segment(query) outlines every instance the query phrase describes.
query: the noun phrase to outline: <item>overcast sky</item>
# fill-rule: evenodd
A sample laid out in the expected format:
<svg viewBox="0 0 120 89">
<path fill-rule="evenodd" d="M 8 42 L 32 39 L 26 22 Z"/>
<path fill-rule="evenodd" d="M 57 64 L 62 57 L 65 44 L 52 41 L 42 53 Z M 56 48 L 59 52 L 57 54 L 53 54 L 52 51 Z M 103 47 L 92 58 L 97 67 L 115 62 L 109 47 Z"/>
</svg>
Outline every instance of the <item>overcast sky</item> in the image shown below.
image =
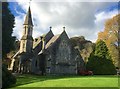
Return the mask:
<svg viewBox="0 0 120 89">
<path fill-rule="evenodd" d="M 117 4 L 119 3 L 111 2 L 68 2 L 68 0 L 65 2 L 35 2 L 35 0 L 33 1 L 31 1 L 30 8 L 31 6 L 32 17 L 34 26 L 33 31 L 33 36 L 34 38 L 46 33 L 49 31 L 49 27 L 52 26 L 52 30 L 55 35 L 58 34 L 60 34 L 63 30 L 64 25 L 67 28 L 65 29 L 69 37 L 78 36 L 85 36 L 86 39 L 94 42 L 96 41 L 98 32 L 103 31 L 104 29 L 104 24 L 107 19 L 111 18 L 117 14 L 118 14 L 118 8 Z M 26 14 L 28 10 L 29 4 L 29 0 L 26 0 L 26 2 L 23 2 L 23 0 L 18 0 L 15 2 L 11 2 L 9 8 L 10 6 L 10 9 L 15 16 L 15 27 L 13 33 L 13 35 L 17 37 L 19 39 L 21 38 L 23 29 L 23 25 Z"/>
</svg>

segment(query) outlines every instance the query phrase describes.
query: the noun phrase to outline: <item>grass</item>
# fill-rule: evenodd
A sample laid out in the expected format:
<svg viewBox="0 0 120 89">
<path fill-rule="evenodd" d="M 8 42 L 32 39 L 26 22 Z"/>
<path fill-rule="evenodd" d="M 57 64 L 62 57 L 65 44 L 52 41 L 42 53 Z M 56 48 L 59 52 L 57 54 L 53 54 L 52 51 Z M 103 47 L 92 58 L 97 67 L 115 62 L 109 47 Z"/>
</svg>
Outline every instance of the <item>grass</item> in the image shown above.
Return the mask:
<svg viewBox="0 0 120 89">
<path fill-rule="evenodd" d="M 118 87 L 118 77 L 116 76 L 45 76 L 29 75 L 20 75 L 18 76 L 17 77 L 17 83 L 11 88 L 13 89 L 21 87 Z"/>
</svg>

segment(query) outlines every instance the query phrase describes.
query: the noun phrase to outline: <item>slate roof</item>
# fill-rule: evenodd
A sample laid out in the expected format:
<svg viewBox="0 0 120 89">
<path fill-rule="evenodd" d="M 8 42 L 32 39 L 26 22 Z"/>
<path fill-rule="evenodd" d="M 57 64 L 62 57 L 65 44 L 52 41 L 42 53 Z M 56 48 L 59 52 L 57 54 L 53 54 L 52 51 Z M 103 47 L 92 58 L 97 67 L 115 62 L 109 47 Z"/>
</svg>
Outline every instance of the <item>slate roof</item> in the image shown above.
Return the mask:
<svg viewBox="0 0 120 89">
<path fill-rule="evenodd" d="M 47 44 L 46 43 L 45 49 L 46 49 L 52 45 L 59 37 L 61 34 L 59 34 L 54 36 L 53 36 Z"/>
<path fill-rule="evenodd" d="M 33 39 L 38 41 L 34 41 L 33 44 L 33 50 L 39 43 L 40 45 L 41 40 L 40 37 Z"/>
<path fill-rule="evenodd" d="M 25 20 L 24 25 L 32 25 L 33 26 L 32 18 L 31 13 L 30 7 L 29 7 Z"/>
<path fill-rule="evenodd" d="M 48 42 L 45 46 L 45 49 L 47 49 L 52 46 L 52 44 L 56 42 L 56 41 L 60 36 L 62 34 L 60 34 L 53 36 Z M 39 55 L 43 53 L 44 51 L 41 50 L 38 54 Z"/>
<path fill-rule="evenodd" d="M 46 42 L 47 42 L 51 39 L 49 39 L 49 35 L 53 34 L 51 35 L 55 36 L 54 35 L 51 30 L 47 33 L 46 34 L 42 34 L 44 35 L 37 37 L 39 38 L 34 38 L 38 40 L 36 42 L 34 41 L 33 45 L 33 50 L 38 44 L 39 46 L 39 44 L 41 41 L 41 37 L 44 37 Z M 48 36 L 48 37 L 47 38 L 47 36 Z"/>
<path fill-rule="evenodd" d="M 19 55 L 20 51 L 16 51 L 18 52 L 12 56 L 11 59 L 17 57 Z"/>
<path fill-rule="evenodd" d="M 45 50 L 47 51 L 48 48 L 52 47 L 52 43 L 53 45 L 64 32 L 66 35 L 65 29 L 61 34 L 55 35 L 53 37 L 52 36 L 50 40 L 48 40 L 48 41 L 45 45 Z M 46 34 L 42 35 L 45 39 L 47 35 L 48 36 L 50 35 L 48 34 L 52 31 L 51 30 Z M 44 52 L 45 51 L 40 50 L 38 54 L 38 55 Z M 46 38 L 45 40 L 47 40 Z M 40 41 L 41 43 L 41 40 Z M 39 45 L 39 42 L 38 43 Z M 36 46 L 37 46 L 37 45 L 36 44 Z"/>
<path fill-rule="evenodd" d="M 45 48 L 46 49 L 48 49 L 52 44 L 56 42 L 56 41 L 62 34 L 66 34 L 67 35 L 65 30 L 62 30 L 64 31 L 60 34 L 53 36 L 46 45 Z"/>
</svg>

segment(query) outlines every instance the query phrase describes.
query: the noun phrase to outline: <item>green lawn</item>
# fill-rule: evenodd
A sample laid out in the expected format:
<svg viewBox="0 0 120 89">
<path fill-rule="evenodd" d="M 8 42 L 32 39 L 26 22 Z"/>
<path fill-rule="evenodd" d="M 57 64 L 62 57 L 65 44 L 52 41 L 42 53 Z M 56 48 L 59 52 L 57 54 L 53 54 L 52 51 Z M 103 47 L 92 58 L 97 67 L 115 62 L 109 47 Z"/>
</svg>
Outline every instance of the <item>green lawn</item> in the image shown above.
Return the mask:
<svg viewBox="0 0 120 89">
<path fill-rule="evenodd" d="M 15 86 L 11 88 L 13 89 L 14 88 L 22 87 L 118 87 L 118 76 L 45 76 L 29 75 L 21 75 L 17 76 L 17 81 L 16 85 L 13 85 Z M 104 88 L 106 89 L 108 88 Z"/>
</svg>

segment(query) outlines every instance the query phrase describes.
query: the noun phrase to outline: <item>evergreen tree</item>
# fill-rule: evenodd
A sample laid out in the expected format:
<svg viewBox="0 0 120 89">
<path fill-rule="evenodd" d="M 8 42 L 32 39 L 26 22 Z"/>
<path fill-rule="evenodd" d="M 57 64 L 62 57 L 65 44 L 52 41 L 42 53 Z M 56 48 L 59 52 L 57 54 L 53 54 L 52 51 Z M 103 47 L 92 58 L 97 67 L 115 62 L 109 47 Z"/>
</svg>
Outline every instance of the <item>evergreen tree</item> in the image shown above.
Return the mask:
<svg viewBox="0 0 120 89">
<path fill-rule="evenodd" d="M 15 37 L 12 37 L 12 35 L 14 24 L 14 17 L 12 13 L 10 11 L 8 7 L 8 3 L 6 2 L 2 2 L 2 59 L 4 59 L 2 65 L 2 87 L 3 89 L 8 87 L 13 84 L 16 83 L 16 78 L 9 72 L 11 71 L 8 71 L 7 67 L 4 63 L 4 61 L 6 58 L 6 54 L 10 52 L 14 47 Z"/>
<path fill-rule="evenodd" d="M 110 57 L 108 49 L 105 42 L 101 40 L 99 40 L 96 44 L 95 51 L 95 55 L 102 58 L 111 59 L 111 57 Z"/>
<path fill-rule="evenodd" d="M 108 49 L 104 41 L 100 40 L 96 43 L 96 46 L 94 51 L 93 51 L 88 59 L 88 61 L 86 65 L 87 69 L 93 71 L 94 74 L 104 74 L 102 75 L 107 74 L 116 74 L 116 70 L 114 65 L 113 64 L 111 60 L 111 57 L 110 57 Z"/>
<path fill-rule="evenodd" d="M 2 5 L 2 59 L 4 59 L 5 58 L 7 53 L 9 53 L 13 48 L 14 50 L 14 47 L 15 37 L 12 37 L 12 35 L 14 24 L 14 16 L 11 12 L 8 7 L 8 3 L 7 2 L 3 2 Z"/>
</svg>

